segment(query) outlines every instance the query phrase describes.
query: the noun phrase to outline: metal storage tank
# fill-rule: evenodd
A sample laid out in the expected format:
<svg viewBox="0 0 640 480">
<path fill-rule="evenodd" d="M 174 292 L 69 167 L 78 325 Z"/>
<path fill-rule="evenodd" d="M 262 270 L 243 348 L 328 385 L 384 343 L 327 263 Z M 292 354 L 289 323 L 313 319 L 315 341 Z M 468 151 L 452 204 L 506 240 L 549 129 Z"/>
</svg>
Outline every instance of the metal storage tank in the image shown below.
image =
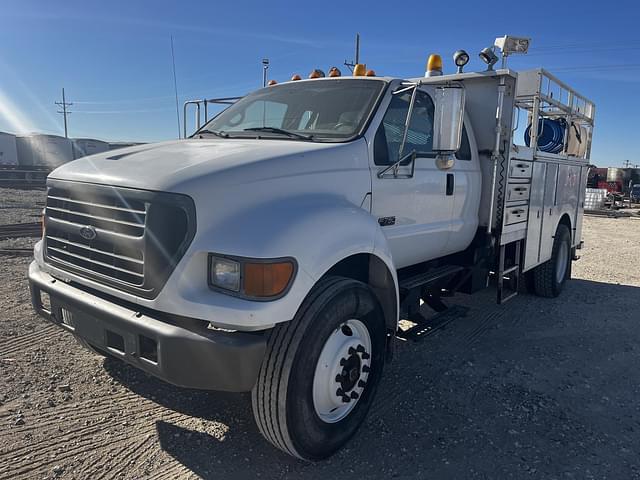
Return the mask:
<svg viewBox="0 0 640 480">
<path fill-rule="evenodd" d="M 617 168 L 609 167 L 607 170 L 607 182 L 623 182 L 624 178 L 624 169 L 622 168 Z"/>
<path fill-rule="evenodd" d="M 10 133 L 0 132 L 0 165 L 9 165 L 14 166 L 18 164 L 18 159 L 16 143 L 16 137 Z"/>
<path fill-rule="evenodd" d="M 76 159 L 86 156 L 98 153 L 105 152 L 110 150 L 109 143 L 102 141 L 94 139 L 81 138 L 72 139 L 73 151 L 73 158 Z"/>
<path fill-rule="evenodd" d="M 73 160 L 72 144 L 70 139 L 54 135 L 38 134 L 32 134 L 16 137 L 16 141 L 18 156 L 18 163 L 22 166 L 45 166 L 53 168 Z"/>
</svg>

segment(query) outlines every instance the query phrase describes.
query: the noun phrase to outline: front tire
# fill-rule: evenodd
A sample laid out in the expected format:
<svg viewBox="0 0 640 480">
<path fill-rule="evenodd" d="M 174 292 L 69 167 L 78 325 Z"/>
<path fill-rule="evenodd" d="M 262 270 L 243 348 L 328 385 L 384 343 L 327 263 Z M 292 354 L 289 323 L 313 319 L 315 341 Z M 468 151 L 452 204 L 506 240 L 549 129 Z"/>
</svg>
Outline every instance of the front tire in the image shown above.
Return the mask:
<svg viewBox="0 0 640 480">
<path fill-rule="evenodd" d="M 561 223 L 557 228 L 554 240 L 552 255 L 548 261 L 534 269 L 534 287 L 535 293 L 539 296 L 551 298 L 557 297 L 561 292 L 566 281 L 570 278 L 572 250 L 571 247 L 571 235 L 568 227 Z"/>
<path fill-rule="evenodd" d="M 276 326 L 270 334 L 264 360 L 255 386 L 252 391 L 252 402 L 255 419 L 261 432 L 270 443 L 289 454 L 304 460 L 319 460 L 332 455 L 353 436 L 364 419 L 371 404 L 382 373 L 385 357 L 386 331 L 383 313 L 371 289 L 361 282 L 341 277 L 329 277 L 320 281 L 303 303 L 294 320 Z"/>
</svg>

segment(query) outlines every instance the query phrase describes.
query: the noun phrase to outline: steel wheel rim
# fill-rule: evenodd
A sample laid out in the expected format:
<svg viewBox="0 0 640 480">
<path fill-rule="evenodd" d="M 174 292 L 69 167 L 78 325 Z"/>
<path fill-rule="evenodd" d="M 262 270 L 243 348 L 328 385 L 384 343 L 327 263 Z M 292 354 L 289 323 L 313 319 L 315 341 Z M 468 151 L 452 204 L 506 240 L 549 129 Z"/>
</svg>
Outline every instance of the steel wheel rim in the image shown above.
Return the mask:
<svg viewBox="0 0 640 480">
<path fill-rule="evenodd" d="M 557 283 L 562 283 L 565 277 L 567 269 L 568 263 L 568 247 L 565 241 L 560 246 L 557 259 L 556 278 Z"/>
<path fill-rule="evenodd" d="M 335 423 L 343 419 L 353 410 L 363 394 L 370 373 L 372 344 L 369 332 L 365 324 L 358 319 L 350 319 L 343 323 L 332 332 L 325 342 L 317 363 L 314 376 L 312 393 L 315 412 L 325 423 Z"/>
</svg>

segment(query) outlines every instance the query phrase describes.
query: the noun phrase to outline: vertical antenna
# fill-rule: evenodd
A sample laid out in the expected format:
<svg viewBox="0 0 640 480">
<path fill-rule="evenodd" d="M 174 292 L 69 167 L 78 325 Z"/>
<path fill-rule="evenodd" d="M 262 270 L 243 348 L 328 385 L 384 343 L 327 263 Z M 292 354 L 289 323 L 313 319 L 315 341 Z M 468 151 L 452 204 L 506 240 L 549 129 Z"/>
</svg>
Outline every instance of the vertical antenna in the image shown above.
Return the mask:
<svg viewBox="0 0 640 480">
<path fill-rule="evenodd" d="M 55 102 L 55 104 L 62 107 L 62 111 L 58 110 L 58 113 L 62 114 L 64 118 L 64 128 L 65 138 L 68 138 L 68 131 L 67 118 L 68 114 L 73 112 L 68 111 L 67 107 L 73 106 L 73 103 L 67 102 L 66 103 L 65 92 L 64 86 L 62 89 L 62 102 Z"/>
<path fill-rule="evenodd" d="M 173 77 L 175 98 L 176 114 L 177 119 L 178 135 L 178 139 L 182 138 L 181 137 L 181 130 L 179 109 L 178 98 L 178 94 L 176 73 L 175 60 L 174 47 L 173 36 L 171 36 L 171 53 L 172 57 Z"/>
</svg>

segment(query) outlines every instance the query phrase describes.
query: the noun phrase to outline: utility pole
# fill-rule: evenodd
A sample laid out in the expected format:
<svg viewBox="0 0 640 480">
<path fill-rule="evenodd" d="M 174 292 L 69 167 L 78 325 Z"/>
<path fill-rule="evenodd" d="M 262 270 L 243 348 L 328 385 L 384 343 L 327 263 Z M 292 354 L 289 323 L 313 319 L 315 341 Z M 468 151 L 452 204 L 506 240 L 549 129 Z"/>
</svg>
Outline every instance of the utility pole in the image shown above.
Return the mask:
<svg viewBox="0 0 640 480">
<path fill-rule="evenodd" d="M 73 113 L 69 111 L 68 112 L 68 108 L 74 104 L 66 101 L 65 94 L 65 90 L 66 89 L 62 88 L 62 102 L 55 102 L 55 104 L 63 108 L 62 110 L 58 110 L 57 113 L 62 114 L 64 118 L 64 126 L 65 138 L 68 138 L 68 130 L 67 115 Z"/>
<path fill-rule="evenodd" d="M 356 64 L 360 63 L 360 37 L 359 33 L 356 33 L 355 46 L 355 61 L 351 62 L 350 62 L 346 60 L 344 61 L 344 65 L 348 67 L 353 72 L 353 68 Z"/>
<path fill-rule="evenodd" d="M 263 85 L 261 86 L 266 87 L 267 85 L 267 73 L 269 66 L 270 62 L 268 58 L 264 58 L 262 59 L 263 73 Z"/>
<path fill-rule="evenodd" d="M 626 168 L 629 168 L 630 166 L 630 162 L 629 160 L 625 160 L 623 165 L 625 169 Z"/>
</svg>

